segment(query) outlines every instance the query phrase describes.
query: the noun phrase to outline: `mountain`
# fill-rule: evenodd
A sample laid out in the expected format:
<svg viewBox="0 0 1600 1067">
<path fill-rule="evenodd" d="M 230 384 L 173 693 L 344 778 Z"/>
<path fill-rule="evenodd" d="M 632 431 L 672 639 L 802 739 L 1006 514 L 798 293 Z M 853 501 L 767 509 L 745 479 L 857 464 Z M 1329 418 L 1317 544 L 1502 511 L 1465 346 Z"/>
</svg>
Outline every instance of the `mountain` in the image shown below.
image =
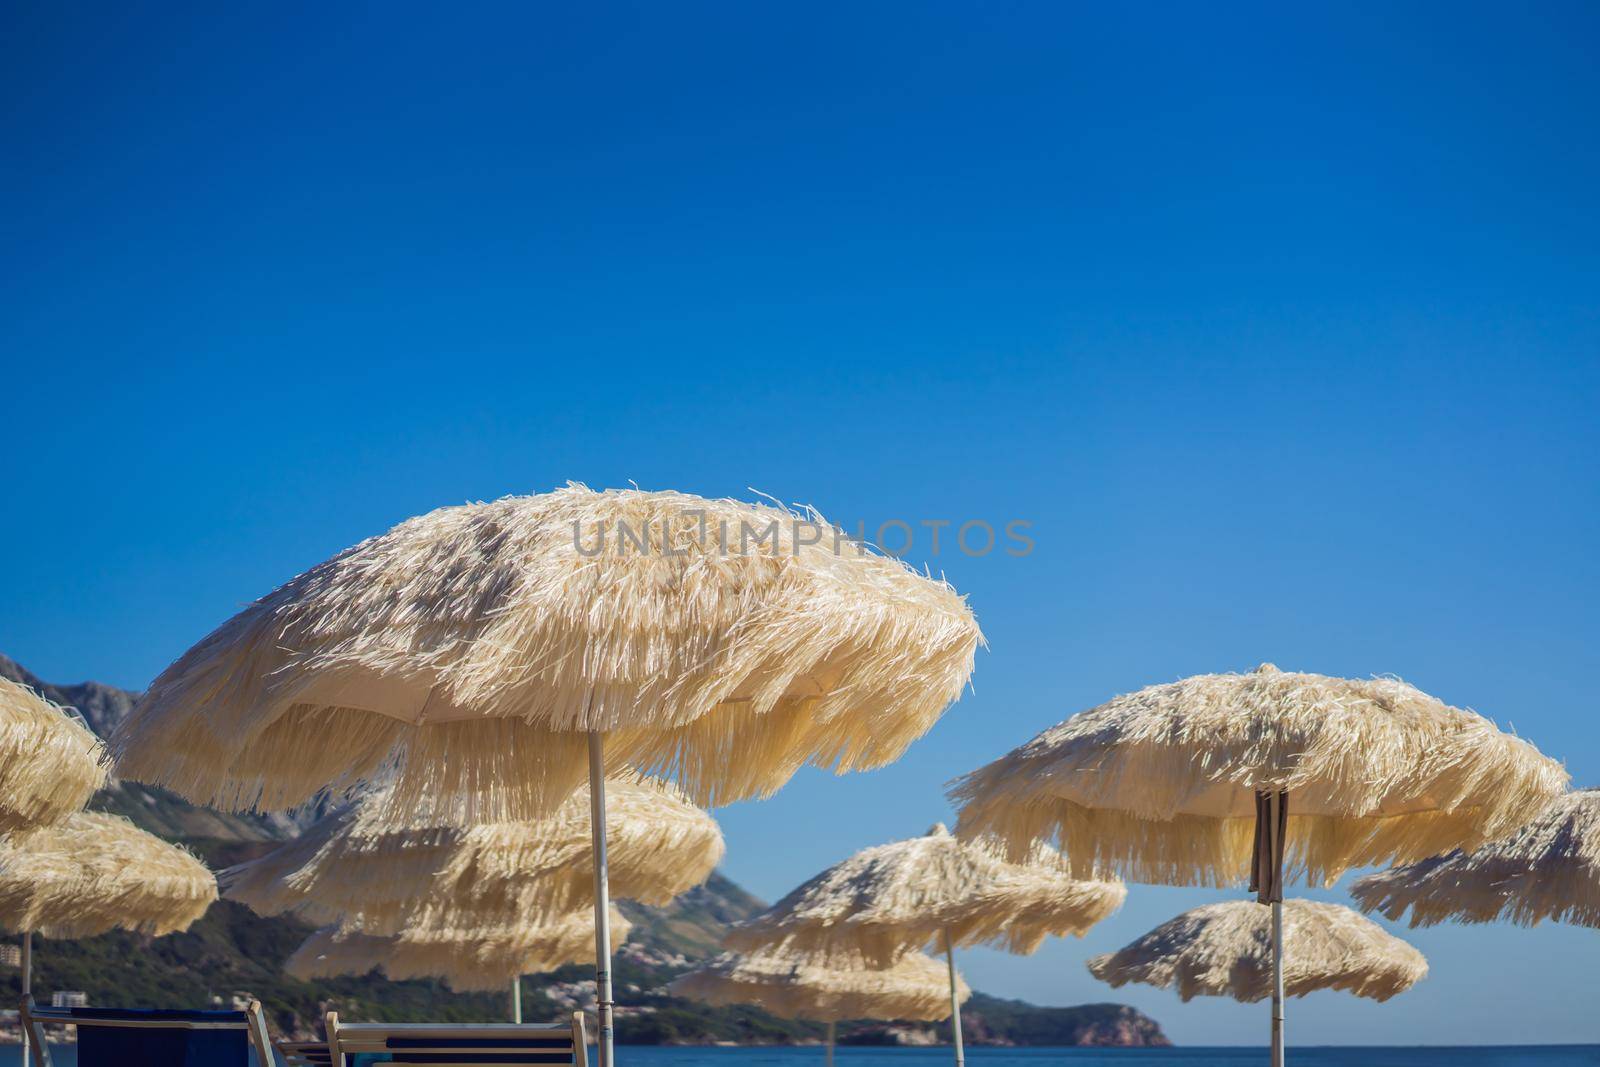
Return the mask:
<svg viewBox="0 0 1600 1067">
<path fill-rule="evenodd" d="M 186 932 L 161 938 L 121 932 L 71 942 L 36 938 L 34 988 L 43 997 L 55 990 L 82 990 L 92 1003 L 131 1006 L 207 1005 L 243 994 L 261 999 L 275 1032 L 313 1037 L 325 1010 L 377 1020 L 493 1021 L 506 1018 L 507 994 L 456 994 L 437 981 L 392 982 L 372 975 L 305 982 L 284 975 L 281 965 L 313 928 L 293 916 L 264 918 L 223 900 Z M 719 873 L 662 908 L 620 903 L 634 927 L 628 942 L 617 948 L 613 971 L 619 1000 L 617 1040 L 639 1044 L 735 1041 L 747 1044 L 813 1043 L 823 1039 L 822 1025 L 777 1018 L 755 1008 L 717 1008 L 664 995 L 669 979 L 715 953 L 728 926 L 762 911 L 762 901 Z M 216 869 L 259 856 L 315 818 L 318 808 L 285 817 L 232 814 L 196 806 L 164 790 L 117 781 L 96 795 L 89 806 L 123 815 L 149 831 L 190 848 Z M 1047 1008 L 974 994 L 962 1016 L 972 1044 L 1033 1045 L 1168 1045 L 1157 1023 L 1128 1006 L 1111 1004 Z M 130 711 L 137 694 L 93 682 L 60 687 L 46 683 L 0 654 L 0 674 L 28 685 L 56 703 L 76 708 L 98 735 L 107 736 Z M 522 980 L 525 1017 L 538 1019 L 593 1007 L 592 967 L 573 966 Z M 948 1040 L 943 1026 L 864 1021 L 839 1025 L 842 1044 L 930 1044 Z M 0 963 L 0 999 L 13 1004 L 21 990 L 16 968 Z"/>
<path fill-rule="evenodd" d="M 1156 1022 L 1130 1006 L 1108 1003 L 1055 1008 L 1037 1006 L 1023 1001 L 1002 999 L 975 992 L 963 1008 L 963 1029 L 973 1043 L 1031 1046 L 1165 1046 L 1170 1044 Z"/>
<path fill-rule="evenodd" d="M 113 781 L 90 801 L 89 808 L 123 815 L 156 835 L 172 840 L 203 839 L 250 841 L 276 840 L 292 834 L 307 822 L 304 817 L 227 813 L 194 805 L 167 791 L 131 782 Z M 54 703 L 76 710 L 99 737 L 108 737 L 130 712 L 139 694 L 93 681 L 64 686 L 44 682 L 12 659 L 0 653 L 0 675 L 27 686 Z"/>
<path fill-rule="evenodd" d="M 27 686 L 58 705 L 75 709 L 99 737 L 107 737 L 131 710 L 139 694 L 93 681 L 59 687 L 45 682 L 4 654 L 0 654 L 0 676 Z"/>
</svg>

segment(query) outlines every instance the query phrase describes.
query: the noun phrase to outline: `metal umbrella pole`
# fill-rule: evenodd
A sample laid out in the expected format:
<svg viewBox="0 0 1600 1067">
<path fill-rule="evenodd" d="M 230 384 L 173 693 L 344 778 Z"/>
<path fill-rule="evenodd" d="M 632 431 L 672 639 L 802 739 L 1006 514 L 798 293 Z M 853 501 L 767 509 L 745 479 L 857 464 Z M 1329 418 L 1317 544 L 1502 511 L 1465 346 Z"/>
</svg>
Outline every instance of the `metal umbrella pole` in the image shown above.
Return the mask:
<svg viewBox="0 0 1600 1067">
<path fill-rule="evenodd" d="M 594 867 L 596 952 L 597 1046 L 598 1067 L 613 1067 L 613 1002 L 609 918 L 609 894 L 607 874 L 605 786 L 603 756 L 603 737 L 598 731 L 588 734 L 590 771 L 591 819 Z"/>
<path fill-rule="evenodd" d="M 953 945 L 947 929 L 944 933 L 944 945 L 947 959 L 947 963 L 951 1010 L 951 1020 L 955 1063 L 955 1067 L 964 1067 L 964 1052 L 960 1005 L 957 983 L 957 976 L 953 956 Z"/>
<path fill-rule="evenodd" d="M 1255 848 L 1250 889 L 1257 893 L 1257 901 L 1271 906 L 1273 991 L 1271 1005 L 1271 1067 L 1285 1067 L 1284 1024 L 1284 987 L 1283 968 L 1284 942 L 1282 912 L 1285 842 L 1287 827 L 1288 791 L 1275 790 L 1256 792 Z"/>
<path fill-rule="evenodd" d="M 21 992 L 24 1002 L 31 993 L 31 975 L 32 931 L 26 931 L 22 934 L 20 959 L 21 981 Z M 21 1037 L 21 1067 L 29 1067 L 31 1058 L 30 1034 L 28 1028 L 24 1026 Z"/>
<path fill-rule="evenodd" d="M 1271 1042 L 1272 1067 L 1283 1067 L 1285 1061 L 1284 1026 L 1283 930 L 1282 921 L 1282 901 L 1275 901 L 1271 903 L 1272 913 L 1273 963 L 1272 1027 Z"/>
</svg>

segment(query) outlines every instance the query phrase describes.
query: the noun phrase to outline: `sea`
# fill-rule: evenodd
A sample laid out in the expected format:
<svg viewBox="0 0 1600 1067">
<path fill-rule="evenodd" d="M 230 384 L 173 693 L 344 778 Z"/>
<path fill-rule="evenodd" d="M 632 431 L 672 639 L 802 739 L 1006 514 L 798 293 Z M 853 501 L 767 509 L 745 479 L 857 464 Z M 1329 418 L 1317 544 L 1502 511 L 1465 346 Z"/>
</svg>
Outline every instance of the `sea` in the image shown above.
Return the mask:
<svg viewBox="0 0 1600 1067">
<path fill-rule="evenodd" d="M 1600 1063 L 1600 1045 L 1539 1045 L 1535 1046 L 1403 1046 L 1398 1047 L 1314 1046 L 1291 1047 L 1286 1055 L 1290 1067 L 1597 1067 Z M 970 1067 L 1047 1067 L 1058 1063 L 1067 1067 L 1263 1067 L 1269 1057 L 1264 1047 L 1186 1047 L 1154 1049 L 1029 1048 L 1023 1049 L 976 1047 L 965 1050 Z M 823 1067 L 823 1049 L 816 1047 L 693 1047 L 621 1046 L 617 1058 L 622 1067 Z M 836 1049 L 835 1067 L 949 1067 L 953 1059 L 949 1047 L 914 1048 L 853 1046 Z M 55 1067 L 76 1067 L 75 1045 L 51 1046 Z M 20 1065 L 20 1049 L 15 1045 L 0 1047 L 0 1067 Z"/>
</svg>

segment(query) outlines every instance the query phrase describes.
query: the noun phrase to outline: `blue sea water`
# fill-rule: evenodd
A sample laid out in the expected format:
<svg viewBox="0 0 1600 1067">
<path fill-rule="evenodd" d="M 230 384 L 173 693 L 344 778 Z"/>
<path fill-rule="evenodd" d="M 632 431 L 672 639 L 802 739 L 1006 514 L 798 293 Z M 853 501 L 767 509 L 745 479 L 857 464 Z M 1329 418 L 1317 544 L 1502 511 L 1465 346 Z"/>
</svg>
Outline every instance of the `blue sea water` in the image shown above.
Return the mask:
<svg viewBox="0 0 1600 1067">
<path fill-rule="evenodd" d="M 1495 1047 L 1290 1047 L 1286 1061 L 1294 1067 L 1595 1067 L 1600 1064 L 1600 1046 L 1503 1046 Z M 1264 1067 L 1269 1058 L 1265 1047 L 1132 1049 L 1042 1048 L 1010 1049 L 981 1047 L 966 1049 L 971 1067 L 1046 1067 L 1057 1063 L 1068 1067 Z M 620 1067 L 821 1067 L 824 1059 L 820 1048 L 681 1048 L 649 1047 L 618 1049 Z M 849 1047 L 836 1050 L 836 1067 L 948 1067 L 953 1058 L 949 1047 L 916 1048 Z"/>
<path fill-rule="evenodd" d="M 1547 1045 L 1470 1047 L 1420 1046 L 1384 1047 L 1290 1047 L 1287 1058 L 1291 1067 L 1600 1067 L 1600 1045 L 1563 1046 Z M 1183 1047 L 1166 1049 L 1000 1048 L 967 1048 L 967 1059 L 973 1067 L 1136 1067 L 1262 1067 L 1268 1061 L 1266 1048 Z M 619 1067 L 823 1067 L 823 1051 L 819 1048 L 640 1047 L 626 1046 L 618 1048 Z M 844 1047 L 836 1051 L 836 1067 L 947 1067 L 952 1061 L 949 1047 L 917 1048 Z M 76 1067 L 75 1046 L 51 1046 L 56 1067 Z M 21 1062 L 17 1046 L 0 1046 L 0 1067 L 13 1067 Z"/>
</svg>

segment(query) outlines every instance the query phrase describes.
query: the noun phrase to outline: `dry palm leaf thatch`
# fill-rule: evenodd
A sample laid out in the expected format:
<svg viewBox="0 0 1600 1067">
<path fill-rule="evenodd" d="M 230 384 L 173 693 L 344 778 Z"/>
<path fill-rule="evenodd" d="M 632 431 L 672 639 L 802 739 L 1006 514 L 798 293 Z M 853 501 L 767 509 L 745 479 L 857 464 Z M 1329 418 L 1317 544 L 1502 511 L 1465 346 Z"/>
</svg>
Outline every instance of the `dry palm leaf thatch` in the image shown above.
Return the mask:
<svg viewBox="0 0 1600 1067">
<path fill-rule="evenodd" d="M 562 913 L 593 905 L 588 789 L 582 787 L 547 818 L 469 827 L 415 825 L 406 829 L 389 829 L 382 792 L 316 822 L 304 834 L 262 857 L 220 873 L 225 896 L 267 916 L 292 911 L 317 922 L 343 921 L 370 934 L 394 934 L 413 920 L 443 910 L 509 923 L 525 915 Z M 723 836 L 713 817 L 690 804 L 675 787 L 657 780 L 628 776 L 607 782 L 607 828 L 612 895 L 658 906 L 708 878 L 724 854 Z"/>
<path fill-rule="evenodd" d="M 1198 995 L 1228 996 L 1249 1003 L 1271 997 L 1273 985 L 1270 908 L 1250 900 L 1215 903 L 1186 911 L 1115 953 L 1093 957 L 1086 963 L 1093 976 L 1116 987 L 1135 981 L 1163 988 L 1174 988 L 1185 1002 Z M 1283 901 L 1284 936 L 1290 950 L 1284 961 L 1285 994 L 1298 997 L 1320 989 L 1339 989 L 1382 1002 L 1424 979 L 1429 967 L 1421 952 L 1348 908 L 1304 900 Z"/>
<path fill-rule="evenodd" d="M 895 560 L 857 547 L 832 528 L 780 509 L 666 492 L 604 491 L 572 485 L 552 493 L 441 509 L 402 523 L 293 579 L 223 624 L 158 677 L 115 738 L 120 773 L 223 808 L 288 809 L 326 787 L 345 790 L 391 766 L 398 813 L 428 802 L 460 822 L 502 821 L 550 812 L 585 777 L 586 732 L 604 732 L 611 763 L 676 777 L 698 803 L 724 803 L 772 793 L 805 763 L 843 771 L 877 767 L 896 759 L 961 693 L 982 635 L 960 595 Z"/>
<path fill-rule="evenodd" d="M 1474 923 L 1506 919 L 1527 926 L 1546 919 L 1600 928 L 1600 789 L 1583 789 L 1561 796 L 1540 815 L 1510 836 L 1467 853 L 1457 851 L 1361 878 L 1351 889 L 1363 911 L 1378 911 L 1395 921 L 1409 908 L 1411 927 L 1428 926 L 1451 919 Z"/>
<path fill-rule="evenodd" d="M 775 951 L 765 951 L 749 955 L 726 953 L 671 982 L 668 993 L 716 1005 L 751 1004 L 783 1017 L 829 1022 L 853 1019 L 908 1020 L 931 1021 L 949 1018 L 952 1007 L 947 967 L 921 952 L 910 952 L 888 969 L 868 969 L 859 960 L 855 967 L 827 967 L 803 956 Z M 958 1000 L 964 1002 L 972 991 L 957 975 Z"/>
<path fill-rule="evenodd" d="M 285 962 L 285 972 L 302 979 L 367 973 L 377 968 L 392 980 L 438 977 L 456 991 L 499 991 L 520 975 L 548 972 L 570 963 L 593 963 L 595 954 L 593 911 L 578 911 L 545 923 L 485 926 L 464 917 L 461 922 L 408 930 L 399 935 L 380 936 L 330 925 L 315 932 Z M 611 914 L 612 928 L 619 941 L 626 939 L 632 925 L 615 910 Z"/>
<path fill-rule="evenodd" d="M 52 938 L 90 937 L 118 928 L 159 936 L 186 929 L 218 898 L 215 878 L 202 862 L 187 851 L 142 830 L 124 818 L 102 813 L 78 812 L 59 823 L 0 838 L 0 925 L 13 932 L 37 932 Z"/>
<path fill-rule="evenodd" d="M 1073 880 L 1056 854 L 1043 848 L 1026 864 L 1008 863 L 983 842 L 960 843 L 941 823 L 924 836 L 866 849 L 817 875 L 763 913 L 731 930 L 724 944 L 741 952 L 775 948 L 812 957 L 860 956 L 872 967 L 888 966 L 908 952 L 930 946 L 937 949 L 985 944 L 1028 955 L 1048 936 L 1080 936 L 1119 907 L 1127 893 L 1121 882 Z"/>
<path fill-rule="evenodd" d="M 489 824 L 470 831 L 472 846 L 456 853 L 444 872 L 444 889 L 450 898 L 481 912 L 498 908 L 524 912 L 533 907 L 559 911 L 593 905 L 593 854 L 590 840 L 588 788 L 582 787 L 549 818 L 535 822 Z M 634 777 L 608 780 L 606 787 L 608 877 L 612 896 L 658 907 L 709 878 L 726 852 L 720 827 L 710 815 L 690 802 L 676 786 L 656 779 Z M 527 879 L 530 868 L 540 873 L 536 881 Z"/>
<path fill-rule="evenodd" d="M 327 924 L 373 920 L 370 930 L 388 933 L 399 929 L 420 895 L 429 891 L 448 860 L 448 843 L 464 831 L 454 828 L 423 827 L 388 832 L 364 818 L 361 804 L 353 802 L 323 816 L 297 836 L 257 858 L 218 872 L 222 896 L 263 916 L 293 913 L 311 922 Z M 381 853 L 373 845 L 391 843 L 392 849 Z"/>
<path fill-rule="evenodd" d="M 90 730 L 65 711 L 18 682 L 0 676 L 0 820 L 0 834 L 55 822 L 81 808 L 106 779 L 101 743 Z"/>
<path fill-rule="evenodd" d="M 1291 869 L 1328 883 L 1349 867 L 1419 859 L 1455 847 L 1470 847 L 1513 831 L 1563 790 L 1569 777 L 1558 763 L 1474 713 L 1452 707 L 1395 679 L 1350 680 L 1282 671 L 1265 664 L 1252 673 L 1205 675 L 1140 690 L 1068 719 L 954 784 L 950 794 L 961 805 L 960 834 L 996 834 L 1017 854 L 1042 841 L 1056 840 L 1079 874 L 1110 868 L 1133 880 L 1171 884 L 1229 885 L 1244 881 L 1251 867 L 1256 793 L 1288 793 L 1287 857 Z"/>
<path fill-rule="evenodd" d="M 371 935 L 330 924 L 319 929 L 306 938 L 285 961 L 284 970 L 289 976 L 305 981 L 321 978 L 364 975 L 373 971 L 382 971 L 395 949 L 396 937 Z"/>
</svg>

